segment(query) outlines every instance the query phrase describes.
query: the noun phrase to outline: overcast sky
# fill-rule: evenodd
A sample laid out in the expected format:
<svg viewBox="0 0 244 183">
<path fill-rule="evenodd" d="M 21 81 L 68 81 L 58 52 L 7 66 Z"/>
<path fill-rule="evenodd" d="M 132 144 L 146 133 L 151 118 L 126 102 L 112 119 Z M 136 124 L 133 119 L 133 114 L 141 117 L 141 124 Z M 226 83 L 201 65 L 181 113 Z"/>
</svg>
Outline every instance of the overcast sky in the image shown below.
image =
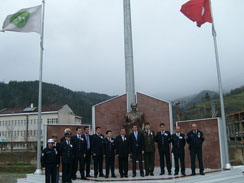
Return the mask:
<svg viewBox="0 0 244 183">
<path fill-rule="evenodd" d="M 43 77 L 43 81 L 57 84 L 76 91 L 97 92 L 112 95 L 125 94 L 124 36 L 123 19 L 123 0 L 46 0 L 45 28 Z M 169 100 L 196 93 L 205 89 L 218 91 L 215 57 L 210 23 L 206 23 L 200 29 L 180 12 L 181 5 L 188 0 L 131 0 L 134 57 L 135 79 L 136 91 Z M 223 87 L 225 91 L 244 85 L 244 0 L 212 0 L 212 3 L 218 43 Z M 40 55 L 39 44 L 39 35 L 35 33 L 26 33 L 6 32 L 0 34 L 0 81 L 7 82 L 11 80 L 26 81 L 39 79 L 39 59 Z M 39 5 L 42 0 L 0 0 L 0 23 L 2 24 L 7 15 L 12 14 L 23 8 Z"/>
</svg>

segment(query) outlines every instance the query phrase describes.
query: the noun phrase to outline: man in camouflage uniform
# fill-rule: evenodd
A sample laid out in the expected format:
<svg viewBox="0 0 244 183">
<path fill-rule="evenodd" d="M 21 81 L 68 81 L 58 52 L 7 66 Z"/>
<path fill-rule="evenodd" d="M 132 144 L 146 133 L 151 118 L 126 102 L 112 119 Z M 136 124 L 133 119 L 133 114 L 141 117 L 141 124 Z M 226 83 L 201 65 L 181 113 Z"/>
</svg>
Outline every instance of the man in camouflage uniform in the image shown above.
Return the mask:
<svg viewBox="0 0 244 183">
<path fill-rule="evenodd" d="M 155 132 L 151 130 L 150 129 L 150 123 L 148 122 L 145 123 L 144 138 L 145 149 L 144 156 L 144 161 L 146 173 L 146 176 L 150 175 L 153 176 L 154 169 L 155 153 Z"/>
</svg>

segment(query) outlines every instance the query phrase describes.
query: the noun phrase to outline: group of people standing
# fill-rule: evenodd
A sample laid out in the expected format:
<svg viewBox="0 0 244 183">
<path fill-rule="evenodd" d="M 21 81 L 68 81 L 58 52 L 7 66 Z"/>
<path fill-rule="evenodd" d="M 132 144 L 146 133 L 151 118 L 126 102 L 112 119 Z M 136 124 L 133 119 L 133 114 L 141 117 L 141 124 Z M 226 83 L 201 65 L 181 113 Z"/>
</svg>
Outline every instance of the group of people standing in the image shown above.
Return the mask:
<svg viewBox="0 0 244 183">
<path fill-rule="evenodd" d="M 185 144 L 188 143 L 191 157 L 191 165 L 192 175 L 196 175 L 195 168 L 195 160 L 197 155 L 199 164 L 200 174 L 204 176 L 204 170 L 202 158 L 202 145 L 204 141 L 204 134 L 198 129 L 196 124 L 192 124 L 192 130 L 188 132 L 186 136 L 182 133 L 179 126 L 176 126 L 175 133 L 171 135 L 170 131 L 166 131 L 164 122 L 160 124 L 160 130 L 156 133 L 152 130 L 150 123 L 146 122 L 143 131 L 139 131 L 137 125 L 132 125 L 132 133 L 126 136 L 126 128 L 120 128 L 120 134 L 114 139 L 112 130 L 107 130 L 105 137 L 101 132 L 101 127 L 96 127 L 94 135 L 89 135 L 89 128 L 85 126 L 84 130 L 80 127 L 76 127 L 76 135 L 71 136 L 71 129 L 65 129 L 65 135 L 61 139 L 59 144 L 57 141 L 57 136 L 53 135 L 52 139 L 48 139 L 48 146 L 43 150 L 42 157 L 42 166 L 45 171 L 47 183 L 51 182 L 54 183 L 58 182 L 59 176 L 59 170 L 60 158 L 62 163 L 62 183 L 70 183 L 77 178 L 76 175 L 79 165 L 81 179 L 86 179 L 91 177 L 90 172 L 91 157 L 93 157 L 94 163 L 94 178 L 101 177 L 108 178 L 111 171 L 111 177 L 116 177 L 114 168 L 115 158 L 118 157 L 119 169 L 120 178 L 128 177 L 128 164 L 130 156 L 132 160 L 132 176 L 136 178 L 137 161 L 139 165 L 140 176 L 154 176 L 155 149 L 155 143 L 157 143 L 160 160 L 160 175 L 165 175 L 165 166 L 166 166 L 168 174 L 172 176 L 171 167 L 171 161 L 170 154 L 171 150 L 170 145 L 172 142 L 172 152 L 174 155 L 175 168 L 174 175 L 179 175 L 179 161 L 181 168 L 181 174 L 185 177 Z M 104 176 L 103 169 L 104 157 L 106 170 Z M 143 156 L 144 160 L 145 172 L 143 166 Z"/>
</svg>

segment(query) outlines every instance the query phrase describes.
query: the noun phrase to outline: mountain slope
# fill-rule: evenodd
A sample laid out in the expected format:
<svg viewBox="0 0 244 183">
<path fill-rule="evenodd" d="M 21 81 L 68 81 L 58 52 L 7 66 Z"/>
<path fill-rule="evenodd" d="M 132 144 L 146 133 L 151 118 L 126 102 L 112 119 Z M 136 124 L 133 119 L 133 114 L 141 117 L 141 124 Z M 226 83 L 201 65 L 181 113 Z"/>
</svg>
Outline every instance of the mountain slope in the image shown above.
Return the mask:
<svg viewBox="0 0 244 183">
<path fill-rule="evenodd" d="M 92 93 L 80 92 L 76 92 L 54 84 L 43 83 L 42 88 L 43 86 L 42 104 L 43 106 L 54 105 L 61 105 L 68 104 L 74 112 L 76 114 L 83 117 L 83 122 L 87 123 L 91 122 L 91 107 L 95 104 L 111 98 L 112 97 L 104 94 Z M 29 106 L 32 102 L 36 107 L 38 104 L 38 93 L 39 81 L 26 81 L 22 82 L 12 81 L 7 84 L 3 83 L 0 83 L 0 110 L 4 108 L 9 108 L 22 107 Z"/>
</svg>

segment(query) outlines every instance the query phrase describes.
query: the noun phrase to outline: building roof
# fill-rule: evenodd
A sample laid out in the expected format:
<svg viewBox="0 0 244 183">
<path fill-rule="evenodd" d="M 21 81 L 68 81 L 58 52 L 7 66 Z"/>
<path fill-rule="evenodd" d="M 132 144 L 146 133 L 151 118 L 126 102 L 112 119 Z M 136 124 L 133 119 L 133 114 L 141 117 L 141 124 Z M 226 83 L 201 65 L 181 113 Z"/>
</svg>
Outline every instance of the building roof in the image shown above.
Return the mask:
<svg viewBox="0 0 244 183">
<path fill-rule="evenodd" d="M 240 111 L 239 111 L 231 113 L 226 115 L 227 117 L 235 115 L 242 113 L 244 113 L 244 110 Z"/>
<path fill-rule="evenodd" d="M 0 114 L 14 114 L 23 113 L 38 112 L 38 108 L 36 107 L 31 108 L 29 107 L 20 107 L 18 108 L 7 108 L 0 110 Z M 61 109 L 62 109 L 63 105 L 55 105 L 51 106 L 43 106 L 42 108 L 42 112 L 58 111 Z M 31 110 L 32 109 L 34 110 Z"/>
</svg>

